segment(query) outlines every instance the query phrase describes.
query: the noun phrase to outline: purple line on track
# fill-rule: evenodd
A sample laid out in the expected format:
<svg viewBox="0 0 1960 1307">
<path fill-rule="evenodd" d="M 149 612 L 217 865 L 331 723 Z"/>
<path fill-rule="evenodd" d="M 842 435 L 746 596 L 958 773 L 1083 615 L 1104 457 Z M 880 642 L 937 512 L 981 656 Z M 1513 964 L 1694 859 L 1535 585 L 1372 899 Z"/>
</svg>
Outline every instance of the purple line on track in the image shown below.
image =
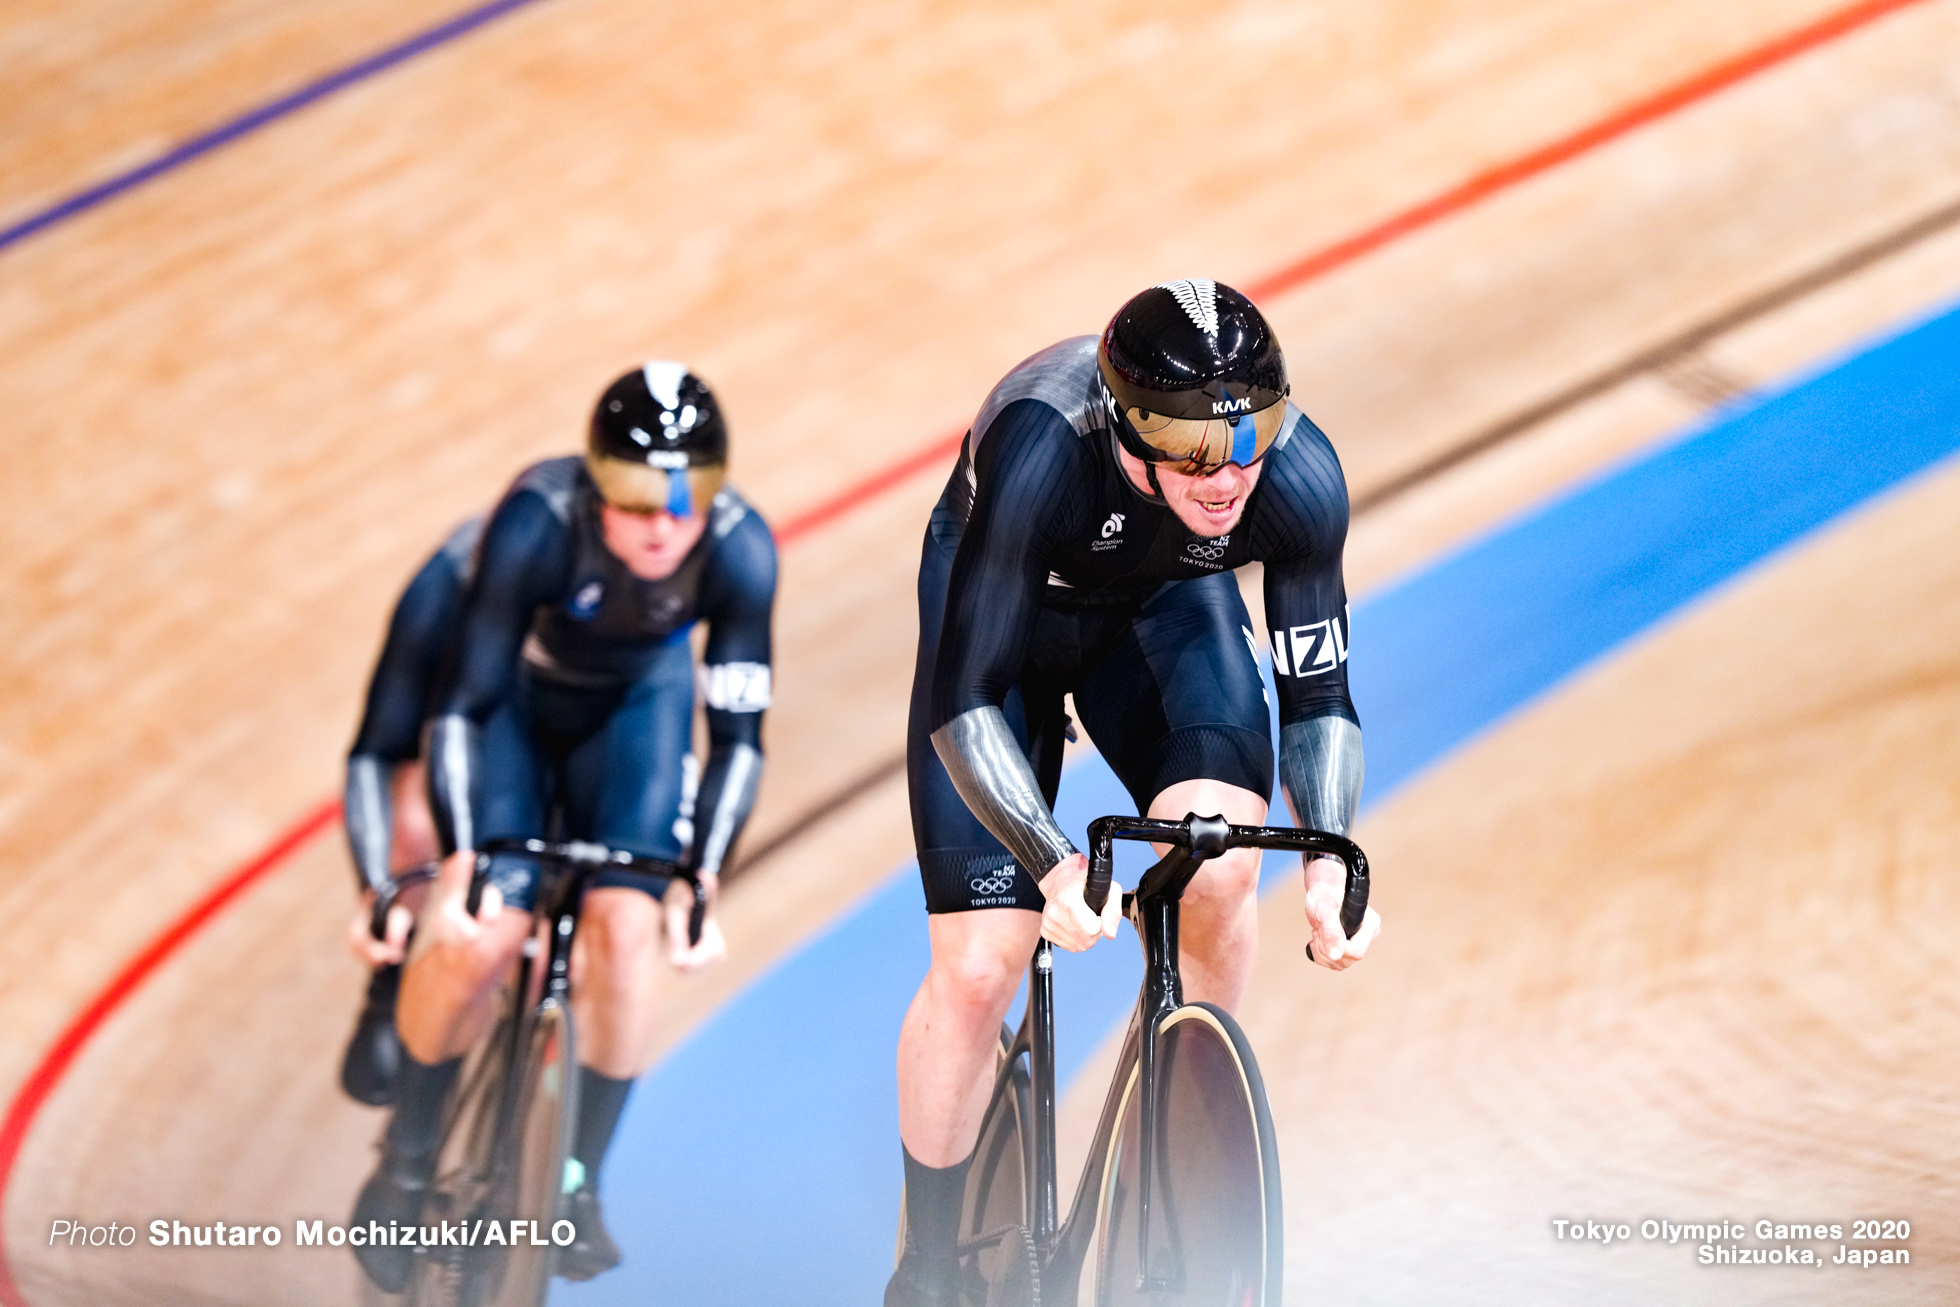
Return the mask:
<svg viewBox="0 0 1960 1307">
<path fill-rule="evenodd" d="M 462 36 L 536 0 L 491 0 L 369 57 L 328 74 L 280 98 L 250 110 L 175 147 L 158 157 L 68 197 L 0 231 L 0 251 L 111 199 L 331 95 Z"/>
</svg>

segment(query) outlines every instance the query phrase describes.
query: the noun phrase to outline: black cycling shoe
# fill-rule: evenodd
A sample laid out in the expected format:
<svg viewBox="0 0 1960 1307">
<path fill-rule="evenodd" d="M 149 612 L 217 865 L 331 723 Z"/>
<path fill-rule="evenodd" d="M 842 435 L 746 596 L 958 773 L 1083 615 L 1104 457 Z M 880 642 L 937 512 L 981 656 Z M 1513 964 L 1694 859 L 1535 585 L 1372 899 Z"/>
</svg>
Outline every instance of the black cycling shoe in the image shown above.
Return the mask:
<svg viewBox="0 0 1960 1307">
<path fill-rule="evenodd" d="M 433 1157 L 411 1158 L 384 1147 L 380 1164 L 360 1192 L 348 1224 L 367 1228 L 370 1222 L 384 1231 L 393 1221 L 405 1225 L 418 1225 L 433 1166 Z M 406 1287 L 411 1267 L 413 1248 L 406 1246 L 369 1243 L 353 1247 L 354 1254 L 370 1280 L 386 1293 L 398 1294 Z"/>
<path fill-rule="evenodd" d="M 572 1242 L 558 1252 L 557 1275 L 571 1281 L 586 1281 L 621 1264 L 623 1255 L 604 1225 L 596 1189 L 588 1182 L 567 1196 L 565 1216 L 573 1225 L 575 1232 Z"/>
<path fill-rule="evenodd" d="M 963 1276 L 957 1266 L 940 1268 L 937 1272 L 928 1271 L 922 1258 L 908 1246 L 887 1284 L 883 1300 L 884 1307 L 985 1307 L 986 1287 L 974 1276 Z"/>
<path fill-rule="evenodd" d="M 398 963 L 377 967 L 368 986 L 366 1001 L 344 1054 L 340 1076 L 343 1091 L 358 1102 L 373 1106 L 386 1106 L 394 1101 L 396 1079 L 401 1067 L 402 1049 L 394 1023 L 401 968 Z"/>
</svg>

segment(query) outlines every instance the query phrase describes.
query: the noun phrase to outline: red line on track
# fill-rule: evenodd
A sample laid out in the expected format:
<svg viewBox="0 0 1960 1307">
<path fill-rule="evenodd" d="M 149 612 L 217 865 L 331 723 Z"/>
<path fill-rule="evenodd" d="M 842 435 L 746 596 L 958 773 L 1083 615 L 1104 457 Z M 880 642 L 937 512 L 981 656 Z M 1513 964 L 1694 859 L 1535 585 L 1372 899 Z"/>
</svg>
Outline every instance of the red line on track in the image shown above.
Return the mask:
<svg viewBox="0 0 1960 1307">
<path fill-rule="evenodd" d="M 785 546 L 818 529 L 919 473 L 940 464 L 957 452 L 965 433 L 963 429 L 942 436 L 902 460 L 780 524 L 776 530 L 777 540 Z"/>
<path fill-rule="evenodd" d="M 1444 192 L 1318 250 L 1244 288 L 1251 299 L 1264 299 L 1291 291 L 1388 244 L 1772 68 L 1924 0 L 1865 0 L 1713 67 L 1569 135 L 1493 167 Z M 327 802 L 314 809 L 207 894 L 117 975 L 59 1037 L 12 1100 L 0 1129 L 0 1307 L 28 1307 L 9 1271 L 4 1251 L 4 1202 L 12 1168 L 38 1110 L 95 1030 L 171 953 L 248 887 L 316 836 L 339 815 L 339 803 Z M 828 525 L 863 504 L 952 456 L 964 432 L 944 435 L 883 470 L 781 523 L 776 534 L 785 546 Z"/>
<path fill-rule="evenodd" d="M 1499 164 L 1449 190 L 1402 211 L 1369 228 L 1335 242 L 1244 288 L 1248 297 L 1257 300 L 1295 289 L 1403 236 L 1430 225 L 1638 129 L 1710 97 L 1749 78 L 1854 31 L 1892 13 L 1920 4 L 1926 0 L 1866 0 L 1722 63 L 1545 146 Z"/>
<path fill-rule="evenodd" d="M 0 1199 L 4 1196 L 19 1150 L 38 1110 L 89 1039 L 111 1014 L 178 946 L 204 926 L 243 891 L 330 825 L 340 815 L 339 801 L 330 801 L 315 808 L 252 858 L 234 870 L 130 962 L 65 1029 L 12 1100 L 0 1129 Z M 4 1222 L 0 1222 L 0 1301 L 11 1307 L 27 1307 L 11 1276 L 4 1252 Z"/>
</svg>

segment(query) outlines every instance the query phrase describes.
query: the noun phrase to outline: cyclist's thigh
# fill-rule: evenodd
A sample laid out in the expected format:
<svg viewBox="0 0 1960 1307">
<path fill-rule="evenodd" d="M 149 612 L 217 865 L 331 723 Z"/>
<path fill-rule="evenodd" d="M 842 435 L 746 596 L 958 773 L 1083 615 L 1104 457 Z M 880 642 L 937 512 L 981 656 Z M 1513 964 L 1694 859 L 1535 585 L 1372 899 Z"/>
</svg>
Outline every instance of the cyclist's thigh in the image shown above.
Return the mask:
<svg viewBox="0 0 1960 1307">
<path fill-rule="evenodd" d="M 1263 795 L 1271 794 L 1274 764 L 1269 711 L 1260 672 L 1247 634 L 1252 626 L 1232 575 L 1222 573 L 1164 585 L 1144 606 L 1125 633 L 1088 669 L 1075 691 L 1075 703 L 1089 734 L 1143 813 L 1161 793 L 1183 782 L 1205 778 Z"/>
<path fill-rule="evenodd" d="M 690 754 L 694 696 L 693 660 L 689 644 L 682 638 L 666 646 L 599 728 L 570 751 L 563 766 L 567 832 L 641 855 L 675 861 L 692 829 L 684 814 L 692 801 Z M 606 871 L 595 878 L 595 886 L 639 889 L 658 897 L 666 888 L 668 878 L 627 871 Z"/>
<path fill-rule="evenodd" d="M 1017 989 L 1040 934 L 1041 916 L 1034 911 L 1014 909 L 944 912 L 929 917 L 928 925 L 933 967 L 951 971 L 970 983 L 974 977 L 991 975 L 993 988 Z"/>
<path fill-rule="evenodd" d="M 928 913 L 943 914 L 995 908 L 1041 909 L 1044 903 L 1036 881 L 1048 868 L 1024 869 L 971 812 L 955 788 L 930 739 L 931 691 L 946 590 L 958 537 L 942 538 L 938 511 L 925 539 L 919 582 L 920 636 L 908 721 L 907 764 L 912 821 Z M 1029 736 L 1022 695 L 1018 688 L 1008 694 L 1003 710 L 1019 744 L 1026 751 Z"/>
<path fill-rule="evenodd" d="M 543 837 L 552 780 L 552 765 L 534 730 L 530 676 L 520 668 L 511 692 L 485 725 L 480 738 L 481 774 L 477 781 L 478 833 L 481 839 Z M 492 859 L 488 880 L 498 887 L 507 905 L 528 911 L 534 900 L 538 870 L 536 860 L 519 855 L 497 854 Z"/>
</svg>

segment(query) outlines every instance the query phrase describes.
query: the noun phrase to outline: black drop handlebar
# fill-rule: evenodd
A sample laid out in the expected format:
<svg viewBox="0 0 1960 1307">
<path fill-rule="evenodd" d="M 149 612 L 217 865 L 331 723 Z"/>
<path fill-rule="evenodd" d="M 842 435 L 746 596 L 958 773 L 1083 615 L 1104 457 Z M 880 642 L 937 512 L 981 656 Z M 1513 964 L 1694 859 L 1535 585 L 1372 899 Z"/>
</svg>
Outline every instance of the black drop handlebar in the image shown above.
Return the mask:
<svg viewBox="0 0 1960 1307">
<path fill-rule="evenodd" d="M 504 853 L 526 854 L 590 871 L 617 868 L 680 879 L 692 885 L 694 896 L 688 927 L 690 945 L 698 944 L 705 919 L 708 896 L 695 871 L 667 861 L 583 841 L 552 842 L 534 838 L 497 838 L 484 841 L 478 852 L 478 869 L 470 888 L 465 907 L 473 916 L 479 910 L 489 855 Z M 434 878 L 438 869 L 433 863 L 398 876 L 387 890 L 377 893 L 369 926 L 375 939 L 385 939 L 387 915 L 402 890 Z"/>
<path fill-rule="evenodd" d="M 1162 893 L 1180 894 L 1201 864 L 1235 847 L 1288 850 L 1331 856 L 1343 862 L 1347 874 L 1341 914 L 1342 929 L 1351 939 L 1363 922 L 1370 892 L 1367 855 L 1354 842 L 1328 832 L 1288 827 L 1236 826 L 1218 817 L 1201 817 L 1193 812 L 1181 821 L 1106 815 L 1089 824 L 1089 874 L 1084 890 L 1085 903 L 1099 915 L 1107 900 L 1113 877 L 1113 840 L 1120 839 L 1168 844 L 1175 849 L 1146 873 L 1134 892 L 1145 900 Z"/>
<path fill-rule="evenodd" d="M 601 844 L 577 840 L 556 842 L 533 838 L 498 838 L 483 841 L 479 853 L 479 874 L 473 881 L 468 907 L 473 914 L 477 909 L 488 856 L 500 853 L 528 854 L 594 872 L 605 869 L 623 869 L 683 880 L 692 886 L 694 900 L 689 917 L 688 933 L 690 946 L 699 942 L 707 908 L 706 891 L 694 870 L 669 861 L 631 853 Z"/>
<path fill-rule="evenodd" d="M 404 891 L 435 878 L 439 864 L 428 863 L 406 871 L 390 879 L 386 886 L 377 890 L 371 911 L 370 931 L 376 941 L 386 940 L 387 919 L 392 908 Z"/>
</svg>

